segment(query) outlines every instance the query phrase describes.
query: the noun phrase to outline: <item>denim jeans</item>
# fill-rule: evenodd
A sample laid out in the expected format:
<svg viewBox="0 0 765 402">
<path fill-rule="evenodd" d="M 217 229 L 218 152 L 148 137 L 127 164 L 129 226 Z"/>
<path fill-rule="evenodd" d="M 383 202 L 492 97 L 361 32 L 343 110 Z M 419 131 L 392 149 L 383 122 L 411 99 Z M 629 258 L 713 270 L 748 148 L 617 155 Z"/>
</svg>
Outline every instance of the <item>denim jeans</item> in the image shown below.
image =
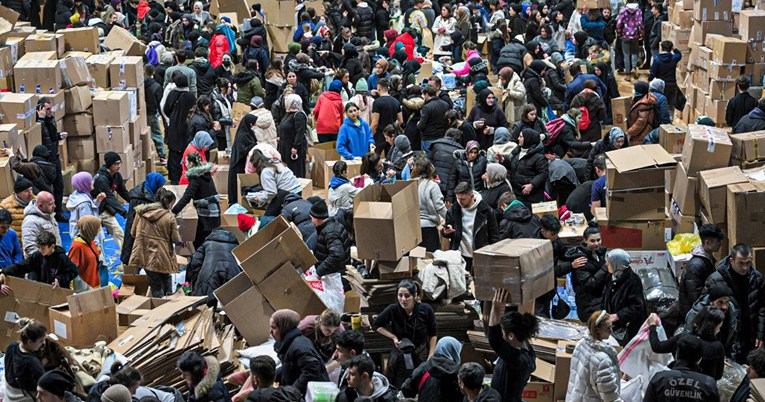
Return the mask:
<svg viewBox="0 0 765 402">
<path fill-rule="evenodd" d="M 429 154 L 431 144 L 436 140 L 422 140 L 421 143 L 421 150 L 426 153 L 424 154 Z"/>
<path fill-rule="evenodd" d="M 151 291 L 152 297 L 159 298 L 172 294 L 174 290 L 172 288 L 172 278 L 170 274 L 164 273 L 159 273 L 147 270 L 146 269 L 147 276 L 147 280 Z"/>
<path fill-rule="evenodd" d="M 148 115 L 147 117 L 149 126 L 151 130 L 151 138 L 154 143 L 155 147 L 160 158 L 166 158 L 166 154 L 165 147 L 160 124 L 160 117 L 158 113 L 154 115 Z"/>
<path fill-rule="evenodd" d="M 628 74 L 631 73 L 632 69 L 638 67 L 639 45 L 639 41 L 636 39 L 628 40 L 624 38 L 621 42 L 623 55 L 625 72 Z"/>
</svg>

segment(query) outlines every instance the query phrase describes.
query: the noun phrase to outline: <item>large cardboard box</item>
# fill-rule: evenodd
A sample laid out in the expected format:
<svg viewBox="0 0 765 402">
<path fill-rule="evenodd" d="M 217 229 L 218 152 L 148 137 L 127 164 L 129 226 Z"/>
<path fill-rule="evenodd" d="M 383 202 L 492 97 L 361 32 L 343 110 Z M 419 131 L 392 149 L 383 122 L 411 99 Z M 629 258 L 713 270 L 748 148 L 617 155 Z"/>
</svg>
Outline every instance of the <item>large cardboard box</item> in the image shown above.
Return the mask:
<svg viewBox="0 0 765 402">
<path fill-rule="evenodd" d="M 607 201 L 606 206 L 609 218 L 613 220 L 646 221 L 650 221 L 661 219 L 665 216 L 665 194 L 663 186 L 657 187 L 617 191 L 607 190 Z"/>
<path fill-rule="evenodd" d="M 18 129 L 23 131 L 32 127 L 36 121 L 35 96 L 31 94 L 0 93 L 0 122 L 7 124 L 17 124 Z"/>
<path fill-rule="evenodd" d="M 30 51 L 32 52 L 27 52 L 17 60 L 20 62 L 23 61 L 54 61 L 58 60 L 58 56 L 55 51 Z"/>
<path fill-rule="evenodd" d="M 627 126 L 627 121 L 629 116 L 629 112 L 632 104 L 632 97 L 625 96 L 611 99 L 611 105 L 613 125 L 621 128 L 626 132 L 628 127 Z"/>
<path fill-rule="evenodd" d="M 500 287 L 507 289 L 510 296 L 510 302 L 514 304 L 522 304 L 533 300 L 537 297 L 550 291 L 555 286 L 554 279 L 552 244 L 549 240 L 537 239 L 506 239 L 474 251 L 474 259 L 475 297 L 480 300 L 492 300 L 494 289 Z"/>
<path fill-rule="evenodd" d="M 131 121 L 131 115 L 129 93 L 125 91 L 104 91 L 97 93 L 93 99 L 93 104 L 94 124 L 97 126 L 120 126 Z"/>
<path fill-rule="evenodd" d="M 595 215 L 601 232 L 604 246 L 610 249 L 617 248 L 621 248 L 627 250 L 659 250 L 666 247 L 666 242 L 672 239 L 671 230 L 671 220 L 667 217 L 661 220 L 649 221 L 622 221 L 610 220 L 605 208 L 598 208 Z"/>
<path fill-rule="evenodd" d="M 10 167 L 8 158 L 2 157 L 4 158 L 0 158 L 0 169 L 2 169 L 0 176 L 0 197 L 7 197 L 14 194 L 14 185 L 15 183 L 13 170 Z"/>
<path fill-rule="evenodd" d="M 65 101 L 64 103 L 65 107 L 65 113 L 68 114 L 80 113 L 88 111 L 92 106 L 92 96 L 88 86 L 75 86 L 64 91 Z"/>
<path fill-rule="evenodd" d="M 74 114 L 67 114 L 63 120 L 63 131 L 67 132 L 70 137 L 86 137 L 91 138 L 94 132 L 93 119 L 93 115 L 90 113 L 78 113 Z M 116 148 L 120 150 L 125 148 Z M 105 149 L 112 149 L 110 147 Z"/>
<path fill-rule="evenodd" d="M 146 46 L 127 30 L 117 26 L 113 26 L 113 29 L 110 29 L 109 33 L 103 41 L 103 45 L 110 50 L 123 50 L 125 56 L 135 56 L 142 57 L 146 50 Z"/>
<path fill-rule="evenodd" d="M 730 134 L 730 140 L 732 144 L 731 160 L 733 164 L 744 164 L 747 162 L 755 162 L 765 158 L 765 131 L 756 131 L 752 132 L 737 134 Z"/>
<path fill-rule="evenodd" d="M 694 124 L 690 126 L 683 146 L 682 159 L 683 165 L 688 175 L 693 176 L 697 176 L 699 171 L 719 168 L 728 166 L 732 149 L 732 144 L 727 133 L 723 130 L 716 128 Z"/>
<path fill-rule="evenodd" d="M 659 133 L 659 143 L 669 154 L 681 154 L 683 146 L 687 133 L 687 128 L 683 126 L 677 126 L 669 124 L 664 124 L 660 126 Z"/>
<path fill-rule="evenodd" d="M 142 58 L 134 56 L 124 56 L 115 58 L 112 62 L 109 69 L 110 73 L 110 84 L 112 88 L 120 88 L 122 89 L 131 87 L 135 88 L 143 86 L 144 74 L 143 69 L 144 67 Z"/>
<path fill-rule="evenodd" d="M 59 287 L 54 289 L 51 285 L 9 276 L 6 279 L 6 284 L 13 290 L 13 294 L 8 296 L 0 296 L 0 313 L 4 318 L 0 323 L 0 347 L 4 349 L 12 342 L 18 341 L 18 328 L 16 323 L 21 317 L 32 318 L 43 323 L 49 324 L 49 307 L 67 302 L 67 297 L 74 293 L 70 290 Z"/>
<path fill-rule="evenodd" d="M 14 67 L 14 80 L 16 92 L 23 93 L 31 93 L 52 94 L 57 92 L 63 88 L 63 79 L 60 66 L 58 60 L 40 60 L 38 61 L 19 61 Z"/>
<path fill-rule="evenodd" d="M 97 148 L 100 150 L 119 149 L 125 149 L 131 144 L 129 132 L 127 124 L 124 124 L 120 126 L 95 126 L 95 136 Z"/>
<path fill-rule="evenodd" d="M 760 41 L 765 40 L 765 11 L 761 10 L 741 10 L 740 15 L 740 21 L 738 26 L 739 34 L 743 40 L 750 41 Z"/>
<path fill-rule="evenodd" d="M 547 202 L 532 204 L 532 214 L 533 214 L 540 218 L 547 214 L 550 214 L 557 217 L 558 215 L 558 206 L 556 201 L 551 201 Z"/>
<path fill-rule="evenodd" d="M 673 198 L 677 204 L 680 210 L 684 215 L 695 216 L 698 212 L 700 204 L 700 200 L 698 192 L 698 177 L 689 176 L 685 170 L 682 164 L 678 164 L 675 183 L 673 191 Z"/>
<path fill-rule="evenodd" d="M 18 153 L 19 148 L 23 156 L 30 156 L 32 155 L 27 153 L 25 140 L 23 134 L 18 129 L 16 124 L 0 124 L 0 142 L 3 148 L 9 148 L 13 149 L 14 153 Z"/>
<path fill-rule="evenodd" d="M 677 162 L 661 145 L 655 144 L 648 145 L 638 145 L 612 151 L 606 153 L 607 163 L 606 180 L 609 191 L 664 187 L 665 170 L 674 169 Z"/>
<path fill-rule="evenodd" d="M 694 13 L 693 14 L 694 19 L 701 21 L 730 21 L 732 18 L 732 4 L 731 0 L 695 0 L 693 8 Z"/>
<path fill-rule="evenodd" d="M 21 131 L 21 136 L 23 137 L 26 144 L 26 149 L 29 151 L 24 154 L 27 156 L 31 155 L 31 151 L 33 150 L 36 145 L 42 144 L 42 128 L 40 123 L 36 122 L 29 128 Z"/>
<path fill-rule="evenodd" d="M 66 51 L 79 51 L 93 53 L 99 53 L 100 49 L 99 42 L 98 28 L 94 27 L 84 27 L 80 28 L 70 28 L 56 31 L 64 35 L 64 46 Z"/>
<path fill-rule="evenodd" d="M 226 314 L 238 331 L 250 345 L 258 345 L 268 340 L 270 328 L 268 324 L 270 317 L 275 311 L 257 287 L 253 285 L 250 279 L 244 272 L 214 291 L 214 294 L 223 307 Z"/>
<path fill-rule="evenodd" d="M 0 77 L 2 78 L 9 77 L 13 75 L 13 67 L 14 65 L 12 48 L 9 46 L 0 47 Z"/>
<path fill-rule="evenodd" d="M 555 375 L 553 384 L 555 385 L 554 390 L 554 401 L 564 400 L 566 395 L 569 377 L 570 377 L 570 369 L 572 354 L 566 351 L 566 347 L 570 345 L 576 345 L 576 342 L 563 340 L 558 340 L 557 347 L 555 353 Z"/>
<path fill-rule="evenodd" d="M 296 269 L 288 260 L 260 283 L 258 287 L 266 299 L 273 308 L 277 310 L 282 309 L 290 309 L 298 312 L 301 316 L 321 314 L 326 308 L 325 304 L 296 270 Z"/>
<path fill-rule="evenodd" d="M 230 200 L 231 204 L 235 202 L 249 210 L 253 209 L 250 203 L 246 199 L 246 192 L 243 192 L 243 188 L 259 184 L 259 176 L 256 172 L 251 174 L 237 174 L 237 200 Z"/>
<path fill-rule="evenodd" d="M 751 181 L 747 183 L 732 184 L 727 186 L 727 210 L 728 232 L 727 234 L 730 244 L 744 243 L 753 246 L 765 246 L 765 239 L 762 235 L 765 231 L 765 214 L 761 213 L 765 210 L 765 182 Z"/>
<path fill-rule="evenodd" d="M 700 201 L 704 208 L 711 223 L 720 224 L 725 223 L 727 216 L 727 184 L 746 183 L 749 181 L 738 166 L 734 166 L 710 170 L 703 171 L 699 173 L 699 195 Z"/>
<path fill-rule="evenodd" d="M 69 155 L 72 160 L 81 160 L 96 159 L 96 153 L 95 140 L 90 137 L 73 137 L 68 139 L 67 143 Z"/>
<path fill-rule="evenodd" d="M 35 34 L 30 36 L 25 39 L 25 47 L 27 52 L 32 52 L 51 51 L 56 52 L 57 56 L 62 56 L 65 51 L 64 35 L 41 32 Z"/>
<path fill-rule="evenodd" d="M 325 189 L 329 189 L 329 183 L 333 175 L 333 169 L 334 165 L 337 160 L 333 160 L 324 162 L 324 168 L 323 177 L 325 181 L 320 187 Z M 347 177 L 351 178 L 360 175 L 361 170 L 361 161 L 357 160 L 345 160 L 344 162 L 346 163 L 348 168 Z"/>
<path fill-rule="evenodd" d="M 82 348 L 91 347 L 97 341 L 102 340 L 109 342 L 117 338 L 118 331 L 116 307 L 110 287 L 103 287 L 96 289 L 68 296 L 66 304 L 50 307 L 50 325 L 49 329 L 63 345 Z"/>
<path fill-rule="evenodd" d="M 87 66 L 96 86 L 102 88 L 107 88 L 110 86 L 109 77 L 109 70 L 111 63 L 116 57 L 113 53 L 101 54 L 93 55 L 87 58 L 86 61 Z"/>
<path fill-rule="evenodd" d="M 314 162 L 311 174 L 311 178 L 313 181 L 313 187 L 326 188 L 326 184 L 330 179 L 325 177 L 325 162 L 340 159 L 340 155 L 336 150 L 336 141 L 316 144 L 311 148 Z"/>
<path fill-rule="evenodd" d="M 198 221 L 198 217 L 196 209 L 193 204 L 193 202 L 189 202 L 176 217 L 181 241 L 188 242 L 192 242 L 195 240 Z M 186 185 L 167 185 L 163 187 L 176 194 L 176 203 L 181 199 L 188 186 Z"/>
<path fill-rule="evenodd" d="M 73 56 L 71 57 L 67 57 L 59 60 L 59 65 L 62 75 L 64 87 L 69 88 L 74 86 L 83 84 L 88 85 L 92 83 L 93 78 L 91 76 L 84 58 L 80 56 Z"/>
<path fill-rule="evenodd" d="M 414 248 L 422 241 L 422 237 L 419 219 L 419 199 L 416 181 L 401 181 L 391 184 L 376 184 L 368 186 L 358 193 L 354 199 L 354 221 L 358 258 L 391 261 L 398 261 L 404 255 Z"/>
</svg>

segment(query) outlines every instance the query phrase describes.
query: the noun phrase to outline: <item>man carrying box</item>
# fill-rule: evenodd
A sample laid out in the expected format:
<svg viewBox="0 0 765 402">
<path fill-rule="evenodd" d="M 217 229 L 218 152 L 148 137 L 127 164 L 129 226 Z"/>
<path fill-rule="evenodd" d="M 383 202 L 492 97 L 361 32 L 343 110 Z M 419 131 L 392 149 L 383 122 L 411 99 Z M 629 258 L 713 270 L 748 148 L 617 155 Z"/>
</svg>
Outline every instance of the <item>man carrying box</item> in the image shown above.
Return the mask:
<svg viewBox="0 0 765 402">
<path fill-rule="evenodd" d="M 452 205 L 447 212 L 443 232 L 443 236 L 450 239 L 450 250 L 459 250 L 466 263 L 466 268 L 472 275 L 473 257 L 473 252 L 487 245 L 492 244 L 500 240 L 498 225 L 494 212 L 488 204 L 483 201 L 479 193 L 475 193 L 468 182 L 460 182 L 454 189 L 457 202 Z"/>
</svg>

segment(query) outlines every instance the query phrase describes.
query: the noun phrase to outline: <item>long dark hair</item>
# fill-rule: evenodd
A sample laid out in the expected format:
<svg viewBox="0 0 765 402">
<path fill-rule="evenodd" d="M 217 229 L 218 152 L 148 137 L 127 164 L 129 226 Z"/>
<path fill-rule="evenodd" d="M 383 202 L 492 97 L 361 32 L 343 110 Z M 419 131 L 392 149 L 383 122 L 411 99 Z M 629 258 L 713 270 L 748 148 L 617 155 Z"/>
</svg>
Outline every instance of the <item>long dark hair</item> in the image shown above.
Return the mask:
<svg viewBox="0 0 765 402">
<path fill-rule="evenodd" d="M 257 172 L 260 175 L 265 168 L 269 167 L 273 168 L 276 172 L 280 173 L 282 165 L 280 161 L 266 157 L 259 149 L 255 149 L 251 155 L 250 162 Z"/>
<path fill-rule="evenodd" d="M 212 124 L 212 118 L 209 112 L 204 107 L 211 105 L 211 99 L 209 95 L 201 95 L 197 100 L 196 104 L 190 110 L 188 118 L 186 123 L 190 123 L 192 116 L 198 112 L 201 115 L 206 119 L 208 123 Z"/>
<path fill-rule="evenodd" d="M 718 309 L 712 306 L 707 306 L 698 313 L 694 318 L 692 322 L 692 333 L 707 341 L 714 341 L 716 338 L 715 330 L 725 319 L 725 313 Z"/>
</svg>

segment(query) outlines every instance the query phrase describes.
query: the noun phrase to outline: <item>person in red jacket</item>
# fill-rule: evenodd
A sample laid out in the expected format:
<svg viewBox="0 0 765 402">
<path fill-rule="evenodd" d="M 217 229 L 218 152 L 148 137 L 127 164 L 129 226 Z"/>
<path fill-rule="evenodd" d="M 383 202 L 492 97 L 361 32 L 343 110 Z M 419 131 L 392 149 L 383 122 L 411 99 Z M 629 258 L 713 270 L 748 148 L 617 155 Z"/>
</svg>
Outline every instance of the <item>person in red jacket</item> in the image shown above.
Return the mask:
<svg viewBox="0 0 765 402">
<path fill-rule="evenodd" d="M 223 55 L 227 53 L 231 53 L 230 42 L 219 25 L 215 30 L 209 44 L 209 60 L 212 68 L 216 68 L 222 64 Z"/>
<path fill-rule="evenodd" d="M 337 135 L 344 117 L 344 107 L 340 91 L 342 90 L 342 82 L 338 80 L 333 80 L 330 84 L 329 89 L 320 95 L 313 110 L 313 116 L 316 123 L 316 127 L 318 138 L 320 143 L 329 142 L 337 139 Z"/>
</svg>

